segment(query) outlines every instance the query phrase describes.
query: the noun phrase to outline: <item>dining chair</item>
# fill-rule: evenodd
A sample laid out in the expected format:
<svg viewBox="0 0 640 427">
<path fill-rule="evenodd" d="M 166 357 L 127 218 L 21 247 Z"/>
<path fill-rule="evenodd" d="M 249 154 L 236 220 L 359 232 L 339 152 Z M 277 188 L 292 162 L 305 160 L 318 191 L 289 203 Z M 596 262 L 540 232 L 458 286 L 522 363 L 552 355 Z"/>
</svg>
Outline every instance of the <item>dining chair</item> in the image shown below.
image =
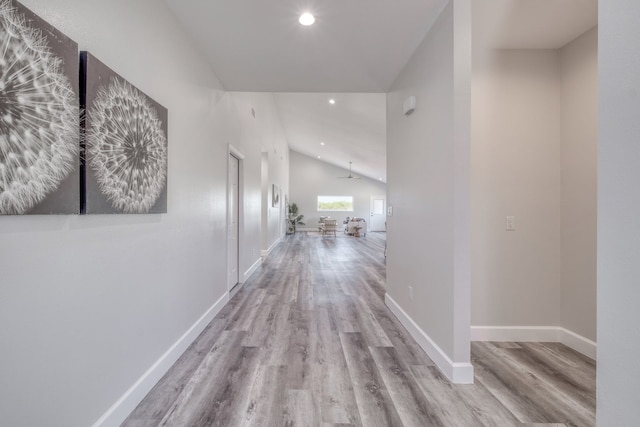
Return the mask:
<svg viewBox="0 0 640 427">
<path fill-rule="evenodd" d="M 325 219 L 323 225 L 322 232 L 322 236 L 332 235 L 331 234 L 335 237 L 336 237 L 337 224 L 337 220 L 335 219 Z"/>
</svg>

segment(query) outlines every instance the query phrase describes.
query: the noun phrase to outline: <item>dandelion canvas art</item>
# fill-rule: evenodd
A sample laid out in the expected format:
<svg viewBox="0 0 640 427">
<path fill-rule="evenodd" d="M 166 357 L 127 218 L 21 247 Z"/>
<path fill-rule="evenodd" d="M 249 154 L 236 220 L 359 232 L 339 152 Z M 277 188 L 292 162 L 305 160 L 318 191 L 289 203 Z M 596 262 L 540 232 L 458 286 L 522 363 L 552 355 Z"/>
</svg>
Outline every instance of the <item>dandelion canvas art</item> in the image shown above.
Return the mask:
<svg viewBox="0 0 640 427">
<path fill-rule="evenodd" d="M 66 214 L 79 213 L 80 207 L 79 184 L 79 158 L 78 45 L 18 2 L 7 0 L 0 0 L 0 214 Z"/>
<path fill-rule="evenodd" d="M 83 51 L 80 58 L 81 68 L 81 105 L 86 113 L 82 121 L 83 135 L 83 176 L 83 211 L 88 214 L 101 213 L 167 213 L 167 172 L 168 158 L 167 125 L 168 113 L 166 109 L 124 79 L 89 53 Z"/>
</svg>

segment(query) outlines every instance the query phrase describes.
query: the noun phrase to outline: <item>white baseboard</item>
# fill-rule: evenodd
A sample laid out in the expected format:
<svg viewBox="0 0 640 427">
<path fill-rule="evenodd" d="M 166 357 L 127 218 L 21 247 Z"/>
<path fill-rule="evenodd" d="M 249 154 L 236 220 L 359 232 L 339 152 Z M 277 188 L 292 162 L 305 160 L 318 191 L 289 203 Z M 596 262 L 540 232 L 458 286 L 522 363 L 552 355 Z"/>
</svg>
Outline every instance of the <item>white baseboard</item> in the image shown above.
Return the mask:
<svg viewBox="0 0 640 427">
<path fill-rule="evenodd" d="M 434 362 L 443 374 L 452 382 L 456 384 L 472 384 L 474 379 L 473 366 L 469 363 L 457 363 L 452 361 L 449 357 L 412 319 L 388 294 L 385 294 L 385 303 L 426 353 Z"/>
<path fill-rule="evenodd" d="M 125 419 L 136 407 L 163 376 L 220 311 L 229 300 L 229 295 L 227 292 L 211 307 L 137 380 L 93 425 L 93 427 L 115 427 L 120 426 Z"/>
<path fill-rule="evenodd" d="M 228 300 L 231 300 L 239 291 L 244 285 L 245 282 L 240 282 L 229 291 L 228 298 L 229 296 Z"/>
<path fill-rule="evenodd" d="M 561 332 L 560 342 L 567 346 L 584 355 L 596 361 L 597 355 L 597 343 L 573 332 L 564 328 L 560 328 Z"/>
<path fill-rule="evenodd" d="M 478 341 L 513 342 L 559 342 L 559 331 L 557 327 L 531 326 L 471 326 L 471 341 Z"/>
<path fill-rule="evenodd" d="M 277 245 L 281 243 L 282 239 L 282 237 L 280 237 L 266 250 L 261 250 L 261 256 L 262 258 L 266 258 Z"/>
<path fill-rule="evenodd" d="M 521 342 L 559 342 L 571 348 L 592 359 L 596 360 L 597 343 L 562 327 L 534 326 L 471 326 L 471 341 Z"/>
<path fill-rule="evenodd" d="M 262 258 L 259 258 L 259 259 L 255 261 L 253 265 L 246 270 L 243 275 L 242 283 L 246 282 L 249 277 L 259 268 L 262 262 Z"/>
</svg>

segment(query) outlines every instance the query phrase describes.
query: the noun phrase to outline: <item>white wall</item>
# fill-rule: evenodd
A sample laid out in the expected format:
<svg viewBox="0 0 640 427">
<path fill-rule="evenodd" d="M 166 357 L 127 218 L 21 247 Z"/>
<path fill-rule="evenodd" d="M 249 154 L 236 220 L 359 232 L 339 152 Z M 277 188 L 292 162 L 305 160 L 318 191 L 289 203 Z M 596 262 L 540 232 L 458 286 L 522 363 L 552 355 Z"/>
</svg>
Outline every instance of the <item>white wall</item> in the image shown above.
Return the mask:
<svg viewBox="0 0 640 427">
<path fill-rule="evenodd" d="M 282 186 L 286 188 L 288 152 L 270 94 L 226 94 L 200 53 L 194 50 L 163 3 L 151 0 L 95 2 L 76 0 L 27 0 L 22 2 L 50 22 L 169 110 L 169 149 L 168 214 L 158 215 L 26 216 L 0 217 L 0 339 L 3 348 L 0 369 L 0 412 L 3 426 L 87 426 L 95 422 L 202 316 L 226 295 L 226 178 L 228 142 L 234 145 L 245 154 L 245 206 L 243 226 L 241 273 L 259 260 L 260 238 L 260 153 L 264 146 L 283 154 L 282 160 L 274 160 L 272 170 Z M 137 389 L 110 420 L 113 425 L 144 390 Z M 250 107 L 256 107 L 257 120 L 250 115 Z"/>
<path fill-rule="evenodd" d="M 472 381 L 472 370 L 469 364 L 469 261 L 468 208 L 469 138 L 470 32 L 469 3 L 465 1 L 450 1 L 390 90 L 387 105 L 388 204 L 393 207 L 393 215 L 388 220 L 387 282 L 388 303 L 443 371 L 456 382 Z M 417 97 L 417 106 L 414 113 L 406 118 L 402 113 L 403 102 L 410 94 Z M 408 287 L 413 286 L 413 299 Z"/>
<path fill-rule="evenodd" d="M 597 95 L 597 28 L 594 28 L 560 50 L 562 140 L 561 153 L 561 180 L 562 202 L 561 206 L 562 260 L 561 326 L 592 341 L 596 341 L 596 290 L 597 170 L 598 106 Z"/>
<path fill-rule="evenodd" d="M 369 223 L 370 207 L 370 195 L 386 195 L 386 187 L 384 183 L 367 178 L 357 179 L 337 179 L 348 175 L 348 170 L 334 166 L 303 154 L 291 150 L 290 155 L 290 202 L 295 202 L 299 209 L 299 213 L 304 215 L 305 226 L 297 226 L 297 230 L 316 230 L 320 215 L 333 217 L 341 221 L 348 217 L 362 217 Z M 317 195 L 346 196 L 354 196 L 354 212 L 318 212 L 317 207 Z"/>
<path fill-rule="evenodd" d="M 596 156 L 597 132 L 597 29 L 593 29 L 560 50 L 477 50 L 474 59 L 472 106 L 472 321 L 475 339 L 510 340 L 560 340 L 593 357 L 595 353 L 596 297 L 595 253 L 596 249 Z M 515 216 L 516 231 L 506 231 L 506 218 L 509 214 Z"/>
<path fill-rule="evenodd" d="M 236 147 L 244 154 L 249 153 L 244 161 L 245 181 L 244 213 L 245 223 L 244 232 L 246 240 L 244 254 L 247 268 L 257 261 L 263 249 L 269 248 L 278 243 L 284 232 L 283 226 L 285 210 L 282 203 L 277 207 L 271 207 L 272 184 L 276 184 L 284 195 L 288 190 L 289 172 L 289 152 L 273 94 L 265 93 L 227 92 L 225 98 L 228 102 L 224 119 L 231 130 L 227 136 L 228 142 Z M 262 162 L 264 153 L 267 158 L 268 181 L 267 194 L 266 242 L 262 242 L 261 236 L 263 189 Z M 255 119 L 252 113 L 252 108 L 255 113 Z"/>
<path fill-rule="evenodd" d="M 561 173 L 560 150 L 560 83 L 557 51 L 494 50 L 475 57 L 472 92 L 472 303 L 472 324 L 486 326 L 534 326 L 559 325 L 561 260 L 560 205 L 561 200 L 560 181 Z M 515 216 L 516 231 L 506 231 L 506 218 L 509 214 Z"/>
<path fill-rule="evenodd" d="M 640 145 L 638 141 L 640 126 L 638 115 L 640 108 L 640 62 L 638 53 L 640 49 L 640 3 L 636 0 L 599 1 L 598 73 L 599 95 L 598 181 L 598 248 L 597 252 L 598 318 L 597 426 L 636 426 L 640 417 L 640 406 L 638 402 L 638 385 L 640 381 L 640 340 L 638 336 L 640 289 L 640 192 L 638 186 L 640 182 Z"/>
</svg>

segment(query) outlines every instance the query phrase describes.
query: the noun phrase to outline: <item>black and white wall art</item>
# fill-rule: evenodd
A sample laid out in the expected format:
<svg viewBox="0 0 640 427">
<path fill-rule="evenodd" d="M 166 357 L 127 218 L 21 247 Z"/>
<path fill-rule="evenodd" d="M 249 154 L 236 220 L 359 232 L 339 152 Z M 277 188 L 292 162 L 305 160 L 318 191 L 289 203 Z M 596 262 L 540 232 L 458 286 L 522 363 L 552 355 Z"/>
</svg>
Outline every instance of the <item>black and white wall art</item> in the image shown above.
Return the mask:
<svg viewBox="0 0 640 427">
<path fill-rule="evenodd" d="M 163 107 L 124 79 L 89 53 L 82 51 L 80 60 L 81 66 L 81 106 L 85 112 L 83 120 L 83 149 L 84 153 L 83 176 L 83 212 L 90 214 L 107 213 L 167 213 L 167 177 L 168 155 L 167 127 L 168 111 Z"/>
<path fill-rule="evenodd" d="M 0 215 L 15 214 L 70 214 L 79 213 L 79 155 L 78 58 L 78 48 L 77 44 L 16 1 L 0 0 Z"/>
</svg>

